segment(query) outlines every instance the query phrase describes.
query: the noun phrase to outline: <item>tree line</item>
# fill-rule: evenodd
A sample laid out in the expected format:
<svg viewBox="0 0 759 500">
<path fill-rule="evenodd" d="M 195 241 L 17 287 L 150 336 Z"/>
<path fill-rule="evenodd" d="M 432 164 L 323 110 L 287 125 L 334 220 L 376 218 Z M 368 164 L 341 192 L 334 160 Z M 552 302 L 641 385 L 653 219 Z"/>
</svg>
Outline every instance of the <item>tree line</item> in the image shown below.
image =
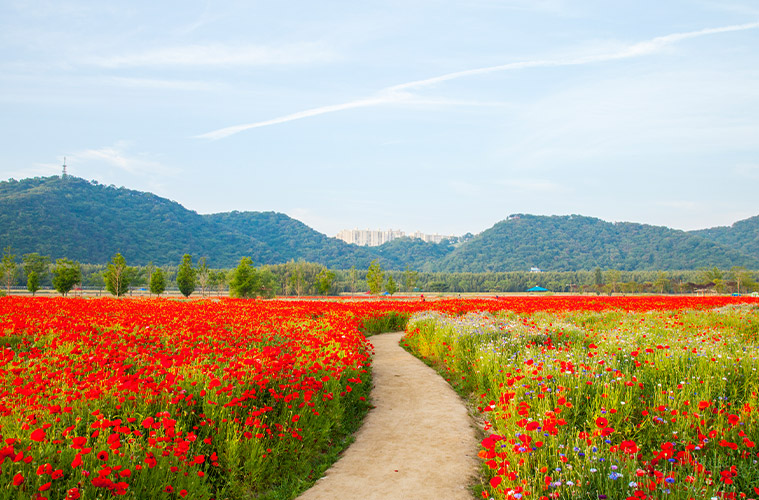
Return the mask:
<svg viewBox="0 0 759 500">
<path fill-rule="evenodd" d="M 439 293 L 505 293 L 522 292 L 537 286 L 552 292 L 591 293 L 747 293 L 759 290 L 759 272 L 739 267 L 724 270 L 714 267 L 691 271 L 626 271 L 596 268 L 592 271 L 447 273 L 420 272 L 407 266 L 403 271 L 383 270 L 378 259 L 372 260 L 367 269 L 352 268 L 347 270 L 330 269 L 323 265 L 302 260 L 255 267 L 250 257 L 243 257 L 234 269 L 211 268 L 207 257 L 201 257 L 194 263 L 191 254 L 185 254 L 176 266 L 129 266 L 122 254 L 116 253 L 107 265 L 84 264 L 65 258 L 58 259 L 53 263 L 49 257 L 34 253 L 24 254 L 19 260 L 10 247 L 6 247 L 0 260 L 0 283 L 7 293 L 18 284 L 24 285 L 33 295 L 42 288 L 52 288 L 64 296 L 77 287 L 85 287 L 119 297 L 138 289 L 160 296 L 172 287 L 188 298 L 193 294 L 203 296 L 228 294 L 234 297 L 254 297 L 336 295 L 344 293 L 393 294 L 398 292 Z"/>
</svg>

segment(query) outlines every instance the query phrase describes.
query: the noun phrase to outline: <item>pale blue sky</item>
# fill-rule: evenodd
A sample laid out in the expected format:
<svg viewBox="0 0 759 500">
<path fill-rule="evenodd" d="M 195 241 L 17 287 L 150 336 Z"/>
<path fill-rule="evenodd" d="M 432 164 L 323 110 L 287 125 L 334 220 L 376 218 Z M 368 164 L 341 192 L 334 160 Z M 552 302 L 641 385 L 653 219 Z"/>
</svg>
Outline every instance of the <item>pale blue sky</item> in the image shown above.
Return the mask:
<svg viewBox="0 0 759 500">
<path fill-rule="evenodd" d="M 594 0 L 231 1 L 68 1 L 0 0 L 0 180 L 58 174 L 65 155 L 71 175 L 163 195 L 201 213 L 235 210 L 281 211 L 331 236 L 343 228 L 391 228 L 453 234 L 482 231 L 512 213 L 577 214 L 690 229 L 726 225 L 759 213 L 759 7 L 757 0 Z"/>
</svg>

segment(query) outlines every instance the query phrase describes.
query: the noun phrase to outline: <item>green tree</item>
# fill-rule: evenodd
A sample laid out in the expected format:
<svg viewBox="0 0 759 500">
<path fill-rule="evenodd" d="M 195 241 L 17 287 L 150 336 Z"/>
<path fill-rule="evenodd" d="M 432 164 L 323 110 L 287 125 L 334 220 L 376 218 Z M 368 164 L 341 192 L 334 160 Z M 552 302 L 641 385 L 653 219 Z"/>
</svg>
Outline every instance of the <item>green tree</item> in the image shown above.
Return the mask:
<svg viewBox="0 0 759 500">
<path fill-rule="evenodd" d="M 596 288 L 597 291 L 600 291 L 603 284 L 603 277 L 601 269 L 597 267 L 594 271 L 594 284 Z"/>
<path fill-rule="evenodd" d="M 38 275 L 36 271 L 31 271 L 27 276 L 27 290 L 34 296 L 40 288 L 40 281 Z"/>
<path fill-rule="evenodd" d="M 81 272 L 81 267 L 79 263 L 66 258 L 61 258 L 56 260 L 55 266 L 53 270 L 53 277 L 52 282 L 54 289 L 64 296 L 66 296 L 71 289 L 73 289 L 76 284 L 81 282 L 82 277 Z"/>
<path fill-rule="evenodd" d="M 356 291 L 356 287 L 358 279 L 358 272 L 355 266 L 356 265 L 352 266 L 349 272 L 349 277 L 351 285 L 351 294 L 355 295 Z"/>
<path fill-rule="evenodd" d="M 128 279 L 129 283 L 129 291 L 131 296 L 131 291 L 135 288 L 139 288 L 143 289 L 147 286 L 149 286 L 149 282 L 144 268 L 133 267 L 129 267 L 127 270 Z"/>
<path fill-rule="evenodd" d="M 743 289 L 747 291 L 754 288 L 757 284 L 751 279 L 751 274 L 745 267 L 739 266 L 735 266 L 731 268 L 731 274 L 736 283 L 737 293 L 741 294 Z"/>
<path fill-rule="evenodd" d="M 195 270 L 196 274 L 196 279 L 197 283 L 200 287 L 201 291 L 201 296 L 205 297 L 209 285 L 211 270 L 208 265 L 206 257 L 201 257 L 198 261 L 198 263 Z"/>
<path fill-rule="evenodd" d="M 366 280 L 371 294 L 376 295 L 382 291 L 384 280 L 384 271 L 382 270 L 378 260 L 372 260 L 368 269 Z"/>
<path fill-rule="evenodd" d="M 389 276 L 387 282 L 386 286 L 386 290 L 391 296 L 398 291 L 397 290 L 397 285 L 395 281 L 392 276 Z"/>
<path fill-rule="evenodd" d="M 2 279 L 2 283 L 6 288 L 8 294 L 10 294 L 10 289 L 16 279 L 17 264 L 16 263 L 16 257 L 12 252 L 12 248 L 9 246 L 4 249 L 3 257 L 0 261 L 0 276 Z"/>
<path fill-rule="evenodd" d="M 151 260 L 144 268 L 144 272 L 146 277 L 146 281 L 148 288 L 149 291 L 150 289 L 150 284 L 152 280 L 152 276 L 155 271 L 156 267 Z M 148 292 L 151 294 L 152 296 L 152 292 Z"/>
<path fill-rule="evenodd" d="M 291 260 L 288 264 L 289 284 L 296 295 L 300 297 L 307 285 L 305 274 L 306 274 L 306 263 L 302 259 L 297 262 Z"/>
<path fill-rule="evenodd" d="M 404 274 L 404 287 L 406 292 L 412 292 L 416 286 L 419 278 L 419 273 L 416 271 L 412 271 L 409 265 L 407 265 Z"/>
<path fill-rule="evenodd" d="M 260 287 L 259 276 L 252 264 L 252 260 L 248 257 L 243 257 L 236 268 L 233 272 L 229 283 L 230 295 L 233 297 L 247 298 L 256 296 L 256 292 Z"/>
<path fill-rule="evenodd" d="M 716 285 L 717 283 L 722 281 L 724 277 L 723 272 L 717 267 L 715 266 L 710 269 L 708 268 L 703 268 L 699 269 L 701 277 L 705 284 L 712 283 Z"/>
<path fill-rule="evenodd" d="M 243 257 L 234 271 L 233 271 L 229 285 L 230 289 L 230 296 L 237 297 L 246 298 L 255 296 L 255 290 L 258 286 L 256 273 L 252 265 L 252 260 L 248 257 Z"/>
<path fill-rule="evenodd" d="M 223 270 L 215 271 L 211 271 L 209 279 L 209 287 L 217 290 L 219 297 L 221 295 L 227 282 L 227 274 Z"/>
<path fill-rule="evenodd" d="M 98 295 L 101 295 L 106 283 L 105 284 L 105 279 L 103 273 L 99 272 L 92 272 L 88 277 L 86 281 L 86 285 L 94 287 L 98 289 Z"/>
<path fill-rule="evenodd" d="M 189 254 L 185 254 L 182 259 L 182 261 L 177 271 L 176 282 L 180 292 L 186 297 L 188 297 L 194 292 L 196 283 L 196 272 L 192 265 L 192 259 Z"/>
<path fill-rule="evenodd" d="M 41 282 L 46 277 L 49 270 L 50 258 L 36 253 L 30 253 L 23 256 L 23 270 L 27 280 L 27 290 L 33 294 L 34 296 L 41 287 Z"/>
<path fill-rule="evenodd" d="M 334 272 L 327 269 L 328 268 L 324 268 L 316 275 L 316 280 L 317 290 L 320 295 L 328 295 L 333 285 L 336 276 Z"/>
<path fill-rule="evenodd" d="M 278 286 L 276 277 L 274 275 L 269 269 L 263 269 L 259 271 L 259 288 L 258 293 L 261 297 L 268 298 L 273 298 L 275 294 L 276 287 Z"/>
<path fill-rule="evenodd" d="M 111 263 L 109 263 L 104 274 L 106 289 L 113 295 L 119 297 L 123 295 L 128 291 L 131 280 L 133 277 L 133 273 L 127 265 L 125 258 L 118 252 L 112 259 Z"/>
<path fill-rule="evenodd" d="M 657 274 L 656 279 L 653 283 L 659 293 L 664 293 L 665 289 L 670 282 L 665 271 L 659 271 Z"/>
<path fill-rule="evenodd" d="M 605 273 L 605 279 L 608 285 L 611 294 L 616 293 L 620 283 L 621 279 L 621 272 L 616 269 L 608 269 Z"/>
<path fill-rule="evenodd" d="M 159 296 L 165 291 L 166 286 L 166 282 L 164 274 L 162 268 L 156 268 L 151 274 L 149 286 L 150 292 L 151 294 L 155 294 Z"/>
</svg>

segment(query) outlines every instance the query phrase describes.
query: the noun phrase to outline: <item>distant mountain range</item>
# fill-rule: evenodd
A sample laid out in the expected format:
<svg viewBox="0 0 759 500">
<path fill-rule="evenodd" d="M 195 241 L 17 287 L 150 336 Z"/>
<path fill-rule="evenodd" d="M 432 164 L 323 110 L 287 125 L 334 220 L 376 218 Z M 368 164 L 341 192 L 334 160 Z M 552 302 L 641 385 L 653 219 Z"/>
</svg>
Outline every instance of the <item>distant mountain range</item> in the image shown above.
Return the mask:
<svg viewBox="0 0 759 500">
<path fill-rule="evenodd" d="M 682 270 L 716 266 L 722 268 L 738 266 L 759 270 L 759 216 L 737 222 L 731 226 L 685 232 L 664 227 L 632 223 L 613 223 L 580 215 L 558 216 L 513 215 L 456 247 L 447 241 L 437 244 L 409 238 L 397 239 L 377 247 L 359 247 L 325 235 L 284 214 L 272 212 L 235 212 L 201 215 L 174 202 L 149 193 L 102 185 L 79 178 L 56 176 L 0 182 L 0 247 L 10 246 L 16 255 L 35 252 L 55 258 L 64 257 L 88 263 L 105 263 L 119 251 L 130 264 L 178 264 L 183 254 L 207 257 L 212 267 L 233 267 L 243 255 L 251 257 L 256 264 L 273 264 L 302 259 L 335 268 L 367 268 L 372 259 L 379 259 L 384 269 L 404 269 L 407 265 L 414 269 L 433 272 L 468 272 L 528 270 L 532 267 L 557 271 L 613 268 L 623 270 Z"/>
</svg>

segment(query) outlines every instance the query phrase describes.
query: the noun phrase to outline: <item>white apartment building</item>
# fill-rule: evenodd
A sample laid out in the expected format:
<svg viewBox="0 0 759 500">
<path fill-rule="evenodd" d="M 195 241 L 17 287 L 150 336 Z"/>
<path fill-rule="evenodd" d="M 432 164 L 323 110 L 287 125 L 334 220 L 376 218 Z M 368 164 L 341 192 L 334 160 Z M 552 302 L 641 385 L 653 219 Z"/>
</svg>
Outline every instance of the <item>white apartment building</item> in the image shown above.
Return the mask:
<svg viewBox="0 0 759 500">
<path fill-rule="evenodd" d="M 378 246 L 398 238 L 405 237 L 405 232 L 400 230 L 380 230 L 344 229 L 337 234 L 336 238 L 351 244 L 355 244 L 361 246 Z M 409 237 L 421 239 L 427 242 L 439 243 L 444 239 L 450 237 L 438 234 L 428 235 L 417 231 Z"/>
</svg>

